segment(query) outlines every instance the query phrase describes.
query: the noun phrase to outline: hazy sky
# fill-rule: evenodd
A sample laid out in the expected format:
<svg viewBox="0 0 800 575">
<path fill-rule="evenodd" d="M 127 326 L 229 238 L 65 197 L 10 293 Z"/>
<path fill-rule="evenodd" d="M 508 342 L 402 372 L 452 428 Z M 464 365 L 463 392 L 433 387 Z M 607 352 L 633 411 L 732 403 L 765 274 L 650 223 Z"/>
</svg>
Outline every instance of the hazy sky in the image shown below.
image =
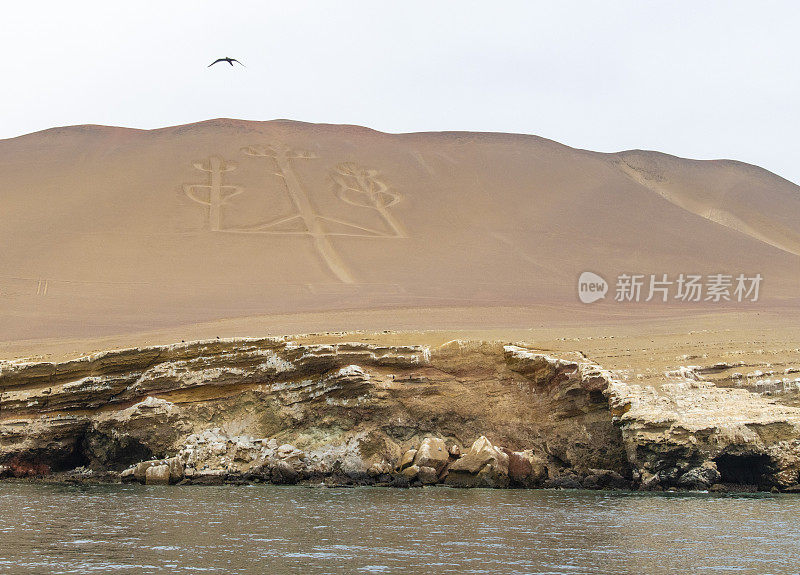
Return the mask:
<svg viewBox="0 0 800 575">
<path fill-rule="evenodd" d="M 253 1 L 58 1 L 4 2 L 0 21 L 1 83 L 0 139 L 55 126 L 88 123 L 150 128 L 220 117 L 259 119 L 287 118 L 315 122 L 358 124 L 389 132 L 452 130 L 504 131 L 537 134 L 577 147 L 606 151 L 644 147 L 695 158 L 731 158 L 758 164 L 800 183 L 797 139 L 800 128 L 800 3 L 793 1 L 487 1 Z M 214 58 L 228 55 L 242 60 L 248 68 L 206 67 Z"/>
</svg>

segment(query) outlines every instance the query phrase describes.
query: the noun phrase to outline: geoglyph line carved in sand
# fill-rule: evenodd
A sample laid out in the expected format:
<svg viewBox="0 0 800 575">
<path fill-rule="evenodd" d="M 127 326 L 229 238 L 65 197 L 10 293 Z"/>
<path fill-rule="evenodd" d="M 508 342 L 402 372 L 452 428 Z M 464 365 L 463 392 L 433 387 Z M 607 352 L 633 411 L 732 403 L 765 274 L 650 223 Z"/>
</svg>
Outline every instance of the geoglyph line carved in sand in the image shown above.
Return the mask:
<svg viewBox="0 0 800 575">
<path fill-rule="evenodd" d="M 271 146 L 262 147 L 251 146 L 242 149 L 247 156 L 269 158 L 274 161 L 276 168 L 274 174 L 283 179 L 288 193 L 296 211 L 292 216 L 282 218 L 260 225 L 254 230 L 242 230 L 252 232 L 263 232 L 276 225 L 300 219 L 306 228 L 303 233 L 312 237 L 315 248 L 323 260 L 338 279 L 345 283 L 354 283 L 354 279 L 333 247 L 323 226 L 305 190 L 301 184 L 293 168 L 292 161 L 300 159 L 312 159 L 316 157 L 313 153 L 305 151 L 296 151 L 284 146 Z"/>
<path fill-rule="evenodd" d="M 39 296 L 46 296 L 48 289 L 49 285 L 49 281 L 45 279 L 40 279 L 37 284 L 37 288 L 36 295 Z"/>
<path fill-rule="evenodd" d="M 206 163 L 196 162 L 192 165 L 197 169 L 209 173 L 208 184 L 190 184 L 184 186 L 184 191 L 189 198 L 198 203 L 208 206 L 209 224 L 211 231 L 221 231 L 222 207 L 229 199 L 243 192 L 242 187 L 223 184 L 223 174 L 235 170 L 237 166 L 232 163 L 226 163 L 220 157 L 212 156 Z M 204 198 L 199 196 L 200 191 L 206 192 L 208 197 Z"/>
<path fill-rule="evenodd" d="M 396 237 L 403 238 L 407 236 L 401 225 L 387 209 L 400 201 L 401 195 L 391 190 L 378 176 L 377 170 L 363 168 L 353 162 L 338 164 L 332 176 L 337 186 L 336 194 L 342 201 L 355 206 L 375 209 L 381 216 L 392 231 L 392 233 L 374 231 L 375 236 Z"/>
<path fill-rule="evenodd" d="M 364 168 L 352 162 L 340 164 L 331 171 L 336 197 L 352 206 L 376 210 L 385 225 L 385 229 L 379 229 L 319 214 L 298 176 L 294 165 L 296 161 L 317 158 L 312 152 L 296 150 L 280 145 L 243 147 L 242 152 L 251 157 L 270 159 L 274 164 L 273 175 L 281 178 L 292 205 L 292 213 L 252 225 L 239 227 L 224 227 L 221 217 L 221 207 L 231 198 L 243 192 L 242 187 L 223 185 L 223 174 L 235 169 L 235 165 L 225 163 L 221 158 L 211 157 L 206 164 L 194 163 L 195 168 L 209 173 L 209 183 L 183 186 L 188 197 L 194 201 L 209 207 L 209 226 L 212 231 L 241 234 L 286 235 L 310 236 L 315 249 L 322 260 L 339 281 L 349 284 L 356 282 L 329 239 L 330 236 L 370 238 L 405 238 L 407 233 L 389 210 L 403 196 L 393 191 L 379 178 L 376 170 Z"/>
</svg>

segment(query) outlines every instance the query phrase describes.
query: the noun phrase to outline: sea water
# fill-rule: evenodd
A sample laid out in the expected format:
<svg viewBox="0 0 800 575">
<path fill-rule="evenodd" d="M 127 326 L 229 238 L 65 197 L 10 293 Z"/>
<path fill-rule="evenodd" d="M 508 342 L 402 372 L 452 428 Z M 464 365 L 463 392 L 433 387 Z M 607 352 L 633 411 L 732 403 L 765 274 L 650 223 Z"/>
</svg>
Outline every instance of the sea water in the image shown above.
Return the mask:
<svg viewBox="0 0 800 575">
<path fill-rule="evenodd" d="M 347 489 L 265 486 L 189 486 L 155 487 L 126 485 L 86 486 L 4 483 L 0 485 L 0 573 L 248 573 L 348 574 L 352 573 L 555 574 L 757 574 L 800 573 L 800 496 L 760 494 L 645 494 L 639 493 L 536 490 L 461 490 L 438 487 L 418 489 L 365 488 Z"/>
</svg>

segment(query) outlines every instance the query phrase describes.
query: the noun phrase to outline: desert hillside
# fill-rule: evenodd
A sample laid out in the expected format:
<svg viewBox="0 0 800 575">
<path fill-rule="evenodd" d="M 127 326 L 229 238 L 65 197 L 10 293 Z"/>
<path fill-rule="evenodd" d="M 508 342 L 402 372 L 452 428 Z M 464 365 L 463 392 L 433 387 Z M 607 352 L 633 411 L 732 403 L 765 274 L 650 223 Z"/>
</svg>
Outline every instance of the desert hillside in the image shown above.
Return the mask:
<svg viewBox="0 0 800 575">
<path fill-rule="evenodd" d="M 800 267 L 800 187 L 758 167 L 731 161 L 692 161 L 653 152 L 634 151 L 606 154 L 576 149 L 534 136 L 486 133 L 385 134 L 361 127 L 308 124 L 288 121 L 257 122 L 214 120 L 151 131 L 95 126 L 61 127 L 0 142 L 0 341 L 78 337 L 142 331 L 236 318 L 349 310 L 536 308 L 566 317 L 577 314 L 611 317 L 715 311 L 730 308 L 768 311 L 797 309 Z M 665 274 L 761 274 L 764 278 L 758 303 L 614 303 L 614 281 L 620 273 Z M 612 284 L 605 300 L 586 306 L 577 300 L 576 278 L 586 269 L 600 274 Z M 406 327 L 427 328 L 424 315 L 412 319 Z"/>
</svg>

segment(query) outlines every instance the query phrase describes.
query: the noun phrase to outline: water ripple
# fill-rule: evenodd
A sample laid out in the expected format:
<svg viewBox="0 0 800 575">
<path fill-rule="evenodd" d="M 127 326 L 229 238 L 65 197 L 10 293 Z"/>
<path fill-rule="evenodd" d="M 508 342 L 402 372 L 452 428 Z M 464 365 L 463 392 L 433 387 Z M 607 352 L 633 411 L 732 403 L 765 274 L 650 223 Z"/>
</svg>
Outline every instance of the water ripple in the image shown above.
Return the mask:
<svg viewBox="0 0 800 575">
<path fill-rule="evenodd" d="M 323 574 L 368 573 L 517 574 L 546 573 L 557 575 L 636 574 L 796 573 L 800 555 L 800 498 L 782 495 L 651 494 L 592 492 L 461 490 L 434 488 L 406 490 L 370 489 L 310 489 L 272 486 L 238 487 L 50 486 L 0 483 L 0 573 L 100 573 L 284 573 Z"/>
</svg>

